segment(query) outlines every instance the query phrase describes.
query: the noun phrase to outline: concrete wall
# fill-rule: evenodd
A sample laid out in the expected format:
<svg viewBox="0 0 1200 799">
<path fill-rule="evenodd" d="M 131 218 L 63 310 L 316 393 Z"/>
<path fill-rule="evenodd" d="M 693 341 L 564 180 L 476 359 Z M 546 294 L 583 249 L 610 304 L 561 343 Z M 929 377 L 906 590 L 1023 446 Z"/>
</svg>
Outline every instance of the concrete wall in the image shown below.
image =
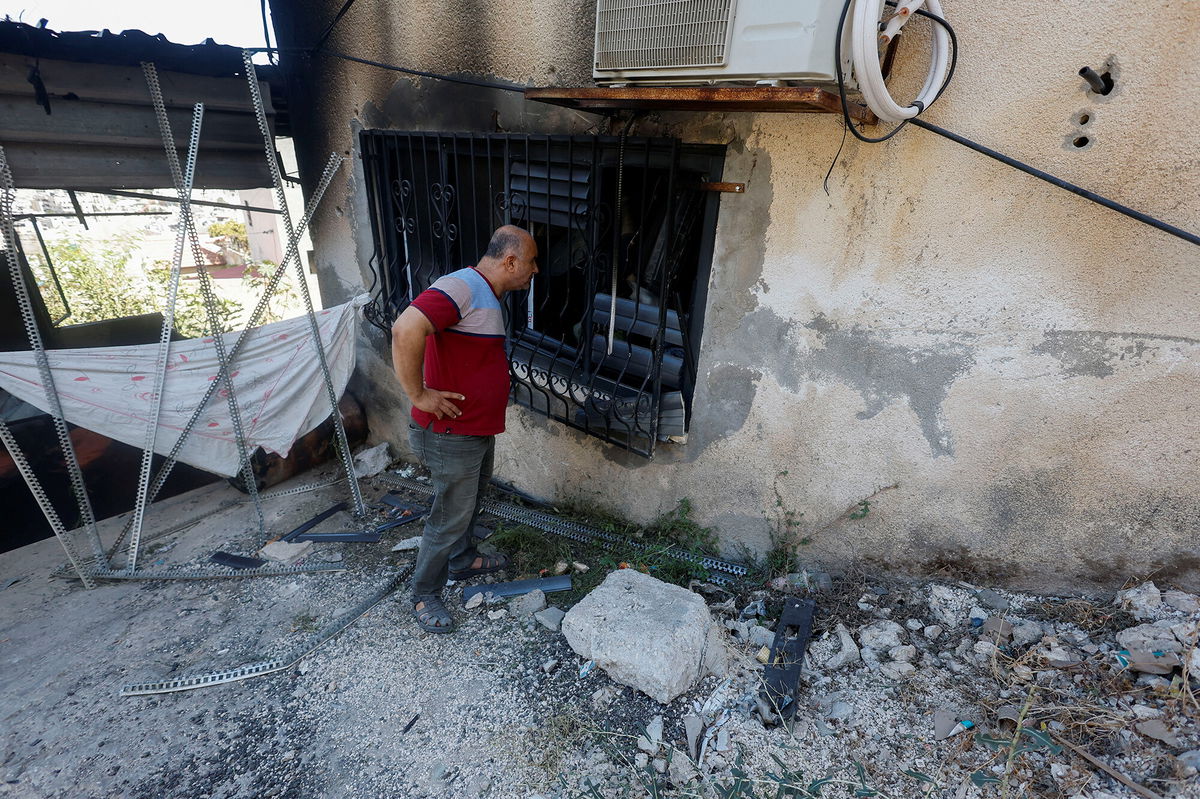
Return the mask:
<svg viewBox="0 0 1200 799">
<path fill-rule="evenodd" d="M 690 440 L 646 461 L 516 407 L 498 449 L 500 474 L 537 495 L 593 501 L 645 521 L 688 497 L 729 548 L 766 549 L 792 510 L 805 558 L 834 565 L 857 559 L 911 572 L 937 571 L 1020 585 L 1115 586 L 1134 574 L 1199 587 L 1197 456 L 1200 451 L 1200 249 L 912 127 L 882 146 L 847 140 L 824 191 L 822 182 L 842 139 L 841 121 L 833 115 L 660 113 L 637 122 L 633 133 L 728 144 L 725 180 L 746 182 L 747 192 L 722 198 Z M 1020 15 L 997 15 L 989 4 L 947 4 L 962 47 L 956 80 L 927 119 L 1185 229 L 1200 230 L 1199 63 L 1200 4 L 1071 3 L 1025 5 Z M 579 0 L 566 3 L 382 0 L 351 10 L 331 39 L 331 48 L 410 67 L 539 85 L 590 85 L 592 4 Z M 311 185 L 330 149 L 353 153 L 362 126 L 410 129 L 597 132 L 598 117 L 523 103 L 519 95 L 447 84 L 318 57 L 291 61 L 302 177 Z M 360 291 L 372 245 L 358 161 L 334 184 L 313 232 L 326 303 Z M 365 330 L 356 387 L 368 405 L 374 436 L 402 444 L 405 403 L 391 378 L 384 336 Z M 313 0 L 275 8 L 284 45 L 310 44 L 341 3 Z M 1085 64 L 1110 66 L 1117 88 L 1106 98 L 1090 94 L 1076 72 Z M 919 35 L 898 61 L 898 87 L 925 75 Z M 847 512 L 866 498 L 871 512 L 859 520 Z"/>
</svg>

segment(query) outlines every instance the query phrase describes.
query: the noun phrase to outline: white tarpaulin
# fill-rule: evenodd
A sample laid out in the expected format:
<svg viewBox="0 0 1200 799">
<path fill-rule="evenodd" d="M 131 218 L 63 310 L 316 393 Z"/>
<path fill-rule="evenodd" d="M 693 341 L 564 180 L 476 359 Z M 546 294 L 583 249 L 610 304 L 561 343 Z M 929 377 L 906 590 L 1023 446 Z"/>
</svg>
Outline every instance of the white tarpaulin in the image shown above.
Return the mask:
<svg viewBox="0 0 1200 799">
<path fill-rule="evenodd" d="M 251 329 L 232 367 L 233 383 L 249 450 L 259 447 L 286 457 L 294 441 L 332 415 L 307 315 Z M 158 343 L 133 346 L 50 350 L 46 352 L 65 418 L 73 424 L 140 448 L 144 445 L 152 404 Z M 211 338 L 172 341 L 154 450 L 161 455 L 169 453 L 211 382 L 217 379 L 219 365 Z M 240 457 L 230 418 L 226 390 L 222 388 L 210 400 L 177 456 L 180 461 L 221 475 L 234 476 L 240 469 Z M 363 295 L 346 304 L 315 312 L 336 395 L 340 397 L 354 368 L 358 311 L 369 299 Z M 49 410 L 33 352 L 0 352 L 0 388 L 43 410 Z M 224 335 L 227 350 L 231 349 L 241 331 Z"/>
</svg>

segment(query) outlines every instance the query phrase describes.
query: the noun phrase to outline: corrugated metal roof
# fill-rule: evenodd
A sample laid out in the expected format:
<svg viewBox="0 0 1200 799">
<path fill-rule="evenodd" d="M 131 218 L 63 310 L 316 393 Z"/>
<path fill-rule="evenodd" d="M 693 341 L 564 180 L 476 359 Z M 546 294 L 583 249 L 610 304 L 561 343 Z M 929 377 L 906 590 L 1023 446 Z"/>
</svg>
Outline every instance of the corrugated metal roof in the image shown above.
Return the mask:
<svg viewBox="0 0 1200 799">
<path fill-rule="evenodd" d="M 57 32 L 15 22 L 0 22 L 0 144 L 4 144 L 18 188 L 163 188 L 172 186 L 140 62 L 155 62 L 177 145 L 186 148 L 194 102 L 204 102 L 205 110 L 195 184 L 197 188 L 248 188 L 271 185 L 244 76 L 240 49 L 210 42 L 195 46 L 180 45 L 140 32 Z M 268 83 L 260 79 L 260 87 L 272 127 L 275 114 Z"/>
</svg>

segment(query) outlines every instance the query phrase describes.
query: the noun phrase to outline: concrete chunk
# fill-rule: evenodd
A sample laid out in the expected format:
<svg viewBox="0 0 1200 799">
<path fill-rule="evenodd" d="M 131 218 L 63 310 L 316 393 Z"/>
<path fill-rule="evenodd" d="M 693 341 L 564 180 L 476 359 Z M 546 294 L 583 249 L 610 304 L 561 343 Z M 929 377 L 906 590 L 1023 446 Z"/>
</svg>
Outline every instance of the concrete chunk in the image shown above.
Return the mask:
<svg viewBox="0 0 1200 799">
<path fill-rule="evenodd" d="M 707 673 L 719 676 L 727 669 L 728 656 L 718 628 L 702 598 L 694 593 L 631 569 L 614 571 L 601 584 L 567 613 L 562 622 L 562 630 L 571 648 L 583 658 L 593 660 L 616 681 L 634 688 L 665 704 L 671 702 Z"/>
</svg>

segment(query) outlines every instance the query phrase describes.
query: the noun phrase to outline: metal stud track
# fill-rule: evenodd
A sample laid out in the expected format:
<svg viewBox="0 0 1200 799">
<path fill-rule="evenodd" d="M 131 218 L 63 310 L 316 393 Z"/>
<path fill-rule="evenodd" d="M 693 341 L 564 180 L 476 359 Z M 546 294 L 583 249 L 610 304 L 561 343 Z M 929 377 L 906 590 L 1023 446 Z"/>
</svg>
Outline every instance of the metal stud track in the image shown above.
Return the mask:
<svg viewBox="0 0 1200 799">
<path fill-rule="evenodd" d="M 535 511 L 510 503 L 485 498 L 481 504 L 482 509 L 503 519 L 526 525 L 582 543 L 608 548 L 614 546 L 630 547 L 641 550 L 660 549 L 576 522 L 559 519 L 552 515 Z M 671 556 L 702 565 L 712 573 L 709 581 L 720 584 L 727 584 L 749 573 L 748 568 L 743 565 L 670 547 L 668 551 Z M 386 484 L 411 490 L 426 495 L 435 494 L 432 486 L 403 478 L 382 474 L 377 479 Z"/>
<path fill-rule="evenodd" d="M 94 569 L 87 571 L 91 577 L 102 580 L 192 580 L 255 577 L 287 576 L 297 574 L 323 572 L 334 573 L 347 571 L 347 567 L 331 564 L 296 565 L 295 566 L 267 565 L 251 569 L 216 568 L 204 569 L 181 566 L 170 567 L 158 570 L 144 569 L 134 571 L 111 569 Z"/>
<path fill-rule="evenodd" d="M 298 241 L 290 241 L 278 270 L 274 273 L 246 323 L 245 329 L 235 342 L 229 353 L 227 365 L 218 369 L 217 379 L 210 382 L 206 391 L 185 426 L 185 430 L 192 430 L 223 380 L 248 337 L 247 331 L 258 326 L 270 300 L 284 274 L 284 270 L 290 259 L 298 257 Z M 297 235 L 301 234 L 313 216 L 318 205 L 342 161 L 342 157 L 334 152 L 330 157 L 317 187 L 309 201 Z M 149 501 L 153 501 L 170 475 L 186 437 L 181 434 L 159 470 L 149 491 Z M 115 553 L 132 526 L 132 518 L 122 530 L 112 548 Z"/>
<path fill-rule="evenodd" d="M 303 265 L 298 259 L 295 264 L 298 287 L 302 298 L 313 336 L 313 344 L 323 378 L 334 424 L 335 438 L 340 458 L 347 477 L 354 503 L 354 515 L 357 520 L 363 518 L 367 511 L 355 474 L 349 442 L 341 417 L 338 400 L 322 344 Z M 243 50 L 243 65 L 247 79 L 258 126 L 263 139 L 265 156 L 272 179 L 277 203 L 289 243 L 297 240 L 298 233 L 293 229 L 272 136 L 267 121 L 251 52 Z"/>
<path fill-rule="evenodd" d="M 28 339 L 33 351 L 59 443 L 68 471 L 71 487 L 77 501 L 81 518 L 96 559 L 102 562 L 105 555 L 92 509 L 49 365 L 43 341 L 34 315 L 29 291 L 16 254 L 16 236 L 13 224 L 13 203 L 15 196 L 15 186 L 4 148 L 0 145 L 0 227 L 13 286 Z M 82 563 L 65 530 L 59 539 L 73 564 Z M 36 497 L 41 487 L 32 471 L 22 473 Z M 14 440 L 11 452 L 17 452 Z M 54 520 L 48 518 L 54 529 Z M 60 520 L 58 528 L 63 528 Z"/>
<path fill-rule="evenodd" d="M 399 587 L 412 569 L 407 568 L 388 581 L 379 591 L 334 622 L 303 645 L 292 650 L 282 657 L 230 669 L 166 681 L 133 684 L 122 687 L 121 696 L 138 696 L 191 690 L 218 684 L 232 682 L 281 671 L 290 668 L 346 629 Z"/>
<path fill-rule="evenodd" d="M 175 310 L 187 231 L 184 221 L 188 211 L 187 202 L 191 193 L 204 110 L 203 104 L 198 103 L 193 106 L 193 117 L 187 153 L 186 167 L 176 186 L 181 198 L 180 215 L 166 297 L 162 311 L 163 318 L 154 369 L 151 409 L 148 419 L 137 488 L 126 567 L 130 573 L 136 570 L 142 529 L 146 508 L 155 443 L 159 432 L 159 422 L 172 332 L 174 328 Z M 165 109 L 153 65 L 142 63 L 155 108 L 165 120 Z M 174 150 L 174 140 L 167 141 L 169 153 L 175 156 L 174 165 L 178 170 L 178 157 Z"/>
<path fill-rule="evenodd" d="M 181 228 L 187 233 L 207 315 L 210 334 L 221 370 L 231 422 L 247 488 L 255 507 L 260 545 L 265 544 L 267 536 L 264 516 L 253 471 L 224 340 L 217 300 L 201 249 L 191 209 L 190 194 L 192 186 L 192 172 L 182 172 L 174 143 L 174 138 L 163 100 L 155 64 L 143 61 L 142 66 L 151 95 L 169 168 L 179 196 Z"/>
<path fill-rule="evenodd" d="M 25 481 L 56 536 L 66 552 L 69 562 L 64 568 L 69 573 L 72 568 L 82 580 L 87 589 L 95 588 L 95 582 L 87 573 L 87 568 L 78 554 L 69 534 L 24 455 L 6 423 L 0 420 L 0 440 L 7 450 Z"/>
</svg>

